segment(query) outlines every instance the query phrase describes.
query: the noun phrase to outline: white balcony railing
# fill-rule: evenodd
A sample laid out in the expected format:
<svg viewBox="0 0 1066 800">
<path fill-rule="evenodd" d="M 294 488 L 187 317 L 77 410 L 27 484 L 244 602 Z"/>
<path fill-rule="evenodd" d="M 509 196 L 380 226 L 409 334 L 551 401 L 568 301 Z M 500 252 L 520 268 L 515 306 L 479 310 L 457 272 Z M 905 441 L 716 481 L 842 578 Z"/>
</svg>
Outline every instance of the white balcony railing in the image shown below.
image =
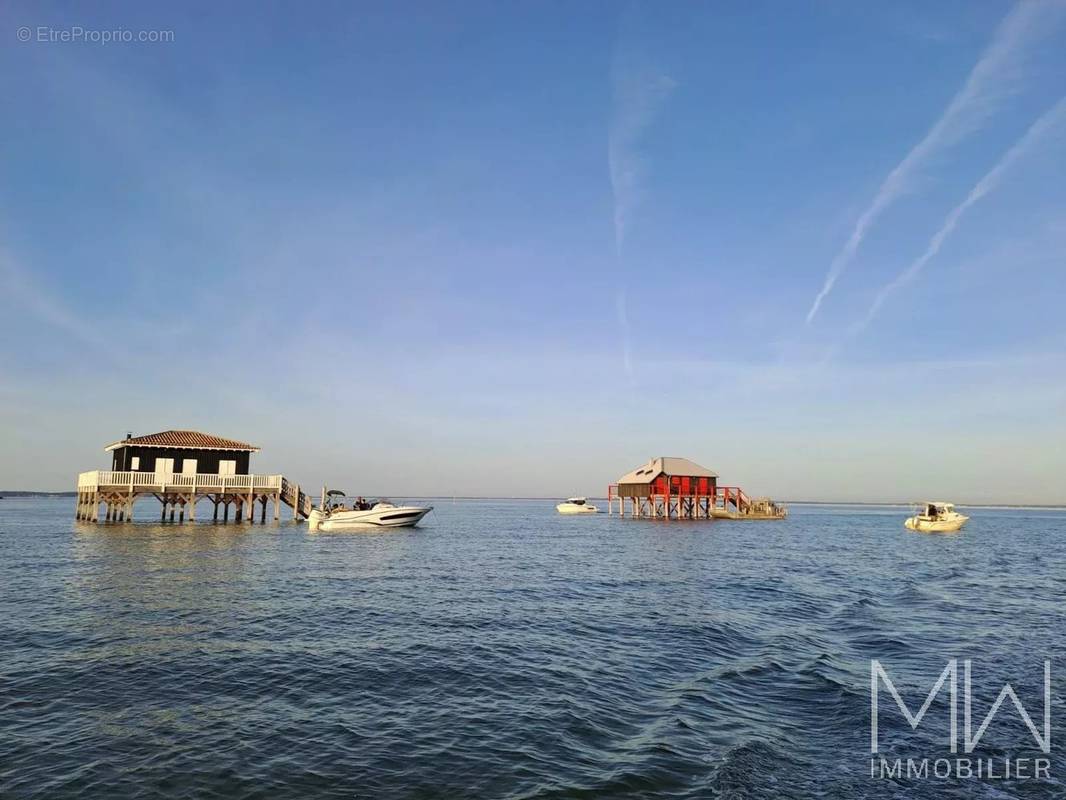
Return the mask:
<svg viewBox="0 0 1066 800">
<path fill-rule="evenodd" d="M 191 488 L 195 490 L 216 490 L 220 491 L 262 489 L 281 490 L 283 479 L 283 475 L 232 475 L 165 473 L 130 471 L 111 471 L 97 470 L 80 473 L 78 477 L 78 489 L 92 489 L 102 486 L 153 489 L 174 488 Z"/>
</svg>

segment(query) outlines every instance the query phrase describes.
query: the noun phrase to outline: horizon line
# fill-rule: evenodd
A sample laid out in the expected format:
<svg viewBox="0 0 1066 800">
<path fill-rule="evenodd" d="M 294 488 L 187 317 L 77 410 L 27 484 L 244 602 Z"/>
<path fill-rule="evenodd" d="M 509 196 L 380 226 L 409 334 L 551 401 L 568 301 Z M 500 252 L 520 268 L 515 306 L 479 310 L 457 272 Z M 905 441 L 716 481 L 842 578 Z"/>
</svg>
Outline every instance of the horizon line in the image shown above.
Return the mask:
<svg viewBox="0 0 1066 800">
<path fill-rule="evenodd" d="M 397 499 L 460 500 L 558 501 L 562 496 L 470 495 L 439 495 L 435 494 L 391 495 L 380 495 Z M 781 504 L 804 505 L 853 506 L 914 506 L 926 501 L 854 500 L 783 499 L 774 501 Z M 989 501 L 971 502 L 953 502 L 955 506 L 977 508 L 1015 508 L 1061 510 L 1066 510 L 1066 502 L 1056 503 L 1013 503 Z M 0 489 L 0 498 L 13 497 L 75 497 L 78 492 L 69 490 L 34 490 Z M 585 495 L 588 500 L 607 500 L 606 496 Z"/>
</svg>

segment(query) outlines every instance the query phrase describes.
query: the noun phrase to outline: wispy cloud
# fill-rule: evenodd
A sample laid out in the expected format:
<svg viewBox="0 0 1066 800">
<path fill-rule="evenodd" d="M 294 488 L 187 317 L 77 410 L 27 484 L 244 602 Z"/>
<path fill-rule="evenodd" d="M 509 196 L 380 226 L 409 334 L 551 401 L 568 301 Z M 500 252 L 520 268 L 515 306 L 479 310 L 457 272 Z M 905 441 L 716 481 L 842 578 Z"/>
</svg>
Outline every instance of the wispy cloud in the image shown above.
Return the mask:
<svg viewBox="0 0 1066 800">
<path fill-rule="evenodd" d="M 71 335 L 81 343 L 97 347 L 102 345 L 103 341 L 95 328 L 70 310 L 65 304 L 35 282 L 27 270 L 20 266 L 14 257 L 6 249 L 0 248 L 0 284 L 3 288 L 3 294 L 12 306 L 18 306 L 23 312 L 27 312 L 40 321 Z"/>
<path fill-rule="evenodd" d="M 889 296 L 897 290 L 914 279 L 931 259 L 935 257 L 968 209 L 996 188 L 1005 172 L 1066 117 L 1066 96 L 1060 100 L 1032 124 L 1018 141 L 1008 150 L 995 166 L 976 183 L 964 200 L 951 210 L 923 253 L 895 278 L 879 290 L 867 314 L 853 329 L 853 333 L 858 333 L 869 325 Z"/>
<path fill-rule="evenodd" d="M 847 241 L 831 263 L 823 284 L 806 317 L 807 324 L 812 322 L 823 302 L 854 257 L 863 240 L 880 215 L 901 196 L 911 190 L 914 180 L 934 155 L 979 129 L 1015 90 L 1023 76 L 1024 56 L 1027 45 L 1051 26 L 1051 15 L 1059 15 L 1066 6 L 1060 2 L 1021 2 L 1004 18 L 990 43 L 970 73 L 965 83 L 926 134 L 884 179 L 870 204 L 858 219 Z"/>
</svg>

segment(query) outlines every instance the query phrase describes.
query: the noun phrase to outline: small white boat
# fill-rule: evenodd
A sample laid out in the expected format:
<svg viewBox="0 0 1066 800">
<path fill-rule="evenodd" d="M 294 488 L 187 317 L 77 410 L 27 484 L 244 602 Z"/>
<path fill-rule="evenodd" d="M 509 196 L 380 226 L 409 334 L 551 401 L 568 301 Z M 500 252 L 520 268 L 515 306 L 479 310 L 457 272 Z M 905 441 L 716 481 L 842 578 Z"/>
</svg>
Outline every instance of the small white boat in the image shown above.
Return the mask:
<svg viewBox="0 0 1066 800">
<path fill-rule="evenodd" d="M 957 512 L 953 504 L 944 502 L 924 502 L 916 514 L 905 521 L 905 527 L 911 530 L 921 532 L 954 532 L 960 530 L 970 518 Z"/>
<path fill-rule="evenodd" d="M 581 514 L 598 513 L 598 508 L 588 503 L 587 497 L 575 497 L 568 499 L 564 502 L 558 504 L 556 507 L 557 512 L 564 514 Z"/>
<path fill-rule="evenodd" d="M 373 503 L 364 501 L 360 498 L 351 502 L 350 506 L 345 503 L 343 491 L 333 490 L 323 493 L 322 505 L 313 509 L 308 519 L 309 531 L 338 531 L 374 528 L 411 527 L 416 525 L 431 511 L 433 507 L 398 506 L 386 500 L 379 500 Z"/>
</svg>

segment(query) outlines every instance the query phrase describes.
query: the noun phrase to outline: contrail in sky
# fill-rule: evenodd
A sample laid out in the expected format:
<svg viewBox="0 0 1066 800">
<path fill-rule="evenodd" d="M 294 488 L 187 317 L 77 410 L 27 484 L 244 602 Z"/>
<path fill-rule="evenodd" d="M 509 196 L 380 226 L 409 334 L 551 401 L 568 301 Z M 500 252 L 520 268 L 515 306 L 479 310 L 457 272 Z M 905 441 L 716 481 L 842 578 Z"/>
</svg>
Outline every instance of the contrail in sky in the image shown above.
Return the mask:
<svg viewBox="0 0 1066 800">
<path fill-rule="evenodd" d="M 1038 140 L 1061 121 L 1066 111 L 1066 97 L 1064 97 L 1032 124 L 1025 133 L 1004 155 L 995 166 L 978 181 L 964 200 L 949 213 L 941 227 L 932 238 L 925 252 L 906 269 L 879 290 L 864 319 L 855 326 L 853 333 L 857 333 L 864 329 L 874 318 L 887 298 L 895 291 L 915 278 L 929 261 L 937 255 L 945 241 L 954 230 L 961 218 L 969 208 L 996 188 L 1005 172 L 1020 158 L 1026 154 Z"/>
<path fill-rule="evenodd" d="M 613 219 L 615 254 L 620 259 L 632 219 L 643 195 L 643 182 L 647 174 L 647 166 L 640 154 L 640 141 L 676 85 L 674 80 L 653 67 L 634 44 L 631 31 L 636 28 L 636 8 L 634 4 L 622 18 L 614 48 L 611 67 L 612 113 L 608 130 L 607 156 L 613 203 Z M 622 337 L 623 363 L 626 374 L 632 379 L 631 348 L 626 293 L 623 285 L 616 295 L 616 310 Z"/>
<path fill-rule="evenodd" d="M 924 137 L 885 178 L 867 209 L 860 216 L 844 246 L 832 261 L 823 284 L 806 317 L 807 324 L 813 321 L 821 305 L 853 258 L 864 238 L 879 216 L 910 188 L 916 175 L 937 152 L 953 145 L 980 128 L 1018 84 L 1022 72 L 1020 55 L 1029 41 L 1050 27 L 1045 13 L 1049 9 L 1057 12 L 1065 8 L 1061 2 L 1020 2 L 1001 22 L 992 40 L 970 73 L 965 83 Z"/>
<path fill-rule="evenodd" d="M 647 168 L 639 153 L 639 141 L 676 85 L 670 77 L 644 69 L 619 47 L 616 51 L 612 71 L 613 97 L 613 114 L 608 133 L 608 163 L 614 206 L 614 225 L 616 252 L 620 254 L 632 216 L 640 201 Z"/>
</svg>

